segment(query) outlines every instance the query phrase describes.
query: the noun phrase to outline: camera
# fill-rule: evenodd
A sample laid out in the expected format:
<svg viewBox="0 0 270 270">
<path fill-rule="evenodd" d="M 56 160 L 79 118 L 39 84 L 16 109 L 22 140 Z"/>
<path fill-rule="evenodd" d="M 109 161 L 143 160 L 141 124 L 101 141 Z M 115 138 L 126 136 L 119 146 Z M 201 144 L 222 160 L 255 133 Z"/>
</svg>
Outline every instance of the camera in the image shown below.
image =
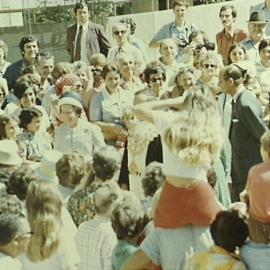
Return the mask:
<svg viewBox="0 0 270 270">
<path fill-rule="evenodd" d="M 189 42 L 188 41 L 184 39 L 180 39 L 178 45 L 179 48 L 186 48 L 189 44 Z"/>
<path fill-rule="evenodd" d="M 206 50 L 215 50 L 215 43 L 211 42 L 205 42 L 204 44 L 200 44 L 196 45 L 195 50 L 201 50 L 204 46 Z"/>
</svg>

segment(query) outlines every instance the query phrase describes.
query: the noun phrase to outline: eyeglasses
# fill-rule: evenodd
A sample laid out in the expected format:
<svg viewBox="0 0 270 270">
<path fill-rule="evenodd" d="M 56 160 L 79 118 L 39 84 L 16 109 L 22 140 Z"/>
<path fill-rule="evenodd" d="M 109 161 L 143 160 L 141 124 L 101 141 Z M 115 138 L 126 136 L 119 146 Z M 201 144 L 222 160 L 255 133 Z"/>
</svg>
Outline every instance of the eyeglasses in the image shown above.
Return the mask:
<svg viewBox="0 0 270 270">
<path fill-rule="evenodd" d="M 114 31 L 115 36 L 116 35 L 119 35 L 121 32 L 122 35 L 126 33 L 126 30 L 122 30 L 120 31 Z"/>
<path fill-rule="evenodd" d="M 156 83 L 158 81 L 164 81 L 163 77 L 154 77 L 150 79 L 151 82 Z"/>
<path fill-rule="evenodd" d="M 82 89 L 84 87 L 81 85 L 75 85 L 73 86 L 77 89 Z"/>
<path fill-rule="evenodd" d="M 211 64 L 205 64 L 204 67 L 207 68 L 211 68 L 209 67 L 213 68 L 217 68 L 217 65 Z"/>
</svg>

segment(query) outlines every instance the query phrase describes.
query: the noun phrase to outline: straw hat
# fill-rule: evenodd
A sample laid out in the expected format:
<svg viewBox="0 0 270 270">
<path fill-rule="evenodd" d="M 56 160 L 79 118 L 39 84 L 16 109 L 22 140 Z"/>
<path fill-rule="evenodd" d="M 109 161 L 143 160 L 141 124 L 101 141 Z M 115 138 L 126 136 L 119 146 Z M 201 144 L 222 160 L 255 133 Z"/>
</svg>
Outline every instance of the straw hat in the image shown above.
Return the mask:
<svg viewBox="0 0 270 270">
<path fill-rule="evenodd" d="M 16 142 L 12 140 L 0 140 L 0 164 L 5 165 L 21 165 L 22 161 L 22 159 L 18 154 L 18 148 Z"/>
<path fill-rule="evenodd" d="M 61 157 L 62 157 L 62 153 L 59 152 L 55 150 L 50 150 L 52 151 L 49 151 L 44 155 L 40 164 L 36 169 L 36 173 L 37 177 L 41 180 L 54 182 L 58 184 L 58 178 L 56 172 L 56 164 Z"/>
</svg>

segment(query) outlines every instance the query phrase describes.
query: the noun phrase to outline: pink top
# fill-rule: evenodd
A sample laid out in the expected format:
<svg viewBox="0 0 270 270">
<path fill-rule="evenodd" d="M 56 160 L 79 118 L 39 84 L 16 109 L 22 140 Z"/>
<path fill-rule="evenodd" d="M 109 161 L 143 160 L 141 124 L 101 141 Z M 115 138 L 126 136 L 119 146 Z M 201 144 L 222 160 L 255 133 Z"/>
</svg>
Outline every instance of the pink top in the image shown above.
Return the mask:
<svg viewBox="0 0 270 270">
<path fill-rule="evenodd" d="M 270 222 L 270 162 L 266 163 L 262 163 L 254 166 L 249 170 L 247 185 L 247 190 L 249 198 L 249 214 L 255 219 L 261 222 Z"/>
</svg>

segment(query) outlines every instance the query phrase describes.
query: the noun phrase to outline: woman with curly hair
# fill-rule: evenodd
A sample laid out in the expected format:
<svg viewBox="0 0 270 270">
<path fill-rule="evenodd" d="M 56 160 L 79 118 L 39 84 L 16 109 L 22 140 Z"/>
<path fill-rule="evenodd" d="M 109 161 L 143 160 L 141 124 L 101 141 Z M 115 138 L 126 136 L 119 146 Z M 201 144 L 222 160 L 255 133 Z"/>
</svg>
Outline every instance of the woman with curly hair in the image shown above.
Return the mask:
<svg viewBox="0 0 270 270">
<path fill-rule="evenodd" d="M 209 231 L 209 226 L 218 212 L 222 209 L 211 186 L 207 183 L 207 173 L 211 166 L 219 157 L 223 139 L 223 133 L 216 103 L 212 95 L 197 87 L 187 92 L 185 97 L 145 103 L 135 106 L 134 113 L 140 119 L 154 124 L 161 135 L 163 150 L 163 167 L 166 179 L 160 195 L 154 218 L 155 228 L 154 232 L 145 238 L 140 248 L 128 262 L 124 269 L 142 269 L 149 261 L 153 261 L 156 265 L 160 265 L 165 269 L 182 269 L 186 257 L 192 252 L 207 250 L 213 244 Z M 176 111 L 168 111 L 168 108 L 174 108 Z"/>
</svg>

